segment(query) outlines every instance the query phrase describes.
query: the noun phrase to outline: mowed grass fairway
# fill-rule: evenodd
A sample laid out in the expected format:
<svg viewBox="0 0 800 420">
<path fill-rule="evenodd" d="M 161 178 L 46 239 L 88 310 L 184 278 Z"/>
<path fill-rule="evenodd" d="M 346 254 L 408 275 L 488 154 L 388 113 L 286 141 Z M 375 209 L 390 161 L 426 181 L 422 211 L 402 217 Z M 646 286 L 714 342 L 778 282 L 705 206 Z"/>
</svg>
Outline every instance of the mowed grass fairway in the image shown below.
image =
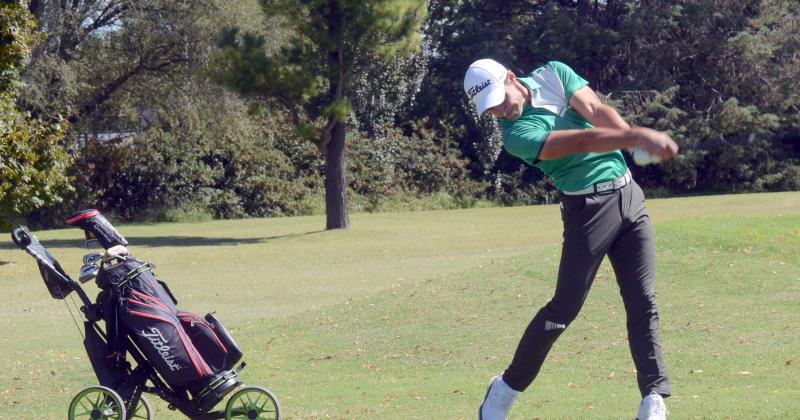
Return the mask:
<svg viewBox="0 0 800 420">
<path fill-rule="evenodd" d="M 351 215 L 351 230 L 323 232 L 324 217 L 279 218 L 186 224 L 120 225 L 134 255 L 156 263 L 158 276 L 169 283 L 182 309 L 203 313 L 215 311 L 243 348 L 248 366 L 242 376 L 246 384 L 265 386 L 277 394 L 287 418 L 474 419 L 489 379 L 508 364 L 521 334 L 534 314 L 552 296 L 560 253 L 561 229 L 559 207 L 551 206 Z M 798 418 L 800 414 L 800 192 L 649 200 L 648 205 L 657 235 L 658 259 L 657 289 L 662 321 L 662 340 L 675 394 L 667 402 L 672 418 Z M 96 383 L 78 332 L 64 304 L 49 297 L 31 257 L 14 247 L 6 233 L 0 243 L 0 419 L 64 419 L 70 399 L 81 389 Z M 515 405 L 510 418 L 634 418 L 640 398 L 626 339 L 624 312 L 610 265 L 605 262 L 581 314 L 556 344 L 536 381 Z M 36 233 L 69 273 L 77 275 L 83 253 L 82 231 L 72 229 Z M 182 418 L 151 395 L 157 419 Z M 94 297 L 97 288 L 90 282 L 86 290 Z"/>
</svg>

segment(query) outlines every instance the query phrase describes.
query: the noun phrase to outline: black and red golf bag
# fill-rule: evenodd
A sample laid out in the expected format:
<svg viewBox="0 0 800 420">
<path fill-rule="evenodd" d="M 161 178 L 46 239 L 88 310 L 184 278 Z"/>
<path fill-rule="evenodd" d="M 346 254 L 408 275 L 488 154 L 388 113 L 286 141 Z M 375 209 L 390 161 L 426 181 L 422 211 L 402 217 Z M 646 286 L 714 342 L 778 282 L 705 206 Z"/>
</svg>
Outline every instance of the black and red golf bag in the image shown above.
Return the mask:
<svg viewBox="0 0 800 420">
<path fill-rule="evenodd" d="M 67 419 L 86 418 L 152 419 L 152 410 L 143 393 L 155 395 L 167 402 L 169 410 L 178 410 L 189 418 L 200 420 L 251 418 L 280 419 L 281 413 L 277 398 L 266 388 L 258 386 L 244 386 L 239 375 L 246 365 L 241 361 L 243 354 L 229 333 L 212 314 L 201 315 L 178 310 L 176 300 L 165 283 L 157 278 L 152 264 L 133 258 L 125 247 L 129 243 L 96 209 L 77 212 L 67 222 L 84 230 L 88 246 L 96 242 L 106 249 L 106 253 L 91 253 L 84 256 L 79 278 L 76 282 L 66 273 L 53 255 L 23 225 L 13 229 L 11 237 L 14 243 L 34 258 L 47 288 L 53 298 L 63 300 L 74 291 L 81 302 L 80 310 L 84 316 L 83 343 L 99 383 L 79 391 L 69 405 Z M 95 300 L 91 300 L 81 285 L 93 279 L 101 290 Z M 222 410 L 214 408 L 227 397 L 227 402 Z"/>
<path fill-rule="evenodd" d="M 242 354 L 232 337 L 211 313 L 204 317 L 177 309 L 176 301 L 165 284 L 156 278 L 151 264 L 129 257 L 124 261 L 101 269 L 97 277 L 97 285 L 107 293 L 103 298 L 104 312 L 117 319 L 116 327 L 126 331 L 114 331 L 113 327 L 109 329 L 110 343 L 114 343 L 113 336 L 126 332 L 130 333 L 143 353 L 170 385 L 181 387 L 186 386 L 195 393 L 202 389 L 191 385 L 199 384 L 221 372 L 232 369 L 241 358 Z M 117 348 L 109 350 L 113 355 Z"/>
<path fill-rule="evenodd" d="M 225 373 L 233 369 L 243 355 L 236 343 L 228 332 L 212 314 L 201 315 L 178 310 L 176 300 L 166 284 L 155 276 L 153 265 L 130 256 L 123 256 L 101 266 L 95 282 L 102 291 L 98 299 L 106 325 L 108 338 L 105 357 L 113 367 L 114 363 L 124 364 L 125 356 L 123 339 L 129 335 L 156 370 L 171 387 L 188 391 L 196 401 L 208 400 L 209 404 L 216 403 L 226 390 L 218 387 L 229 379 Z M 127 245 L 126 241 L 97 210 L 84 210 L 71 217 L 67 222 L 85 230 L 87 239 L 97 239 L 105 249 L 118 245 Z"/>
</svg>

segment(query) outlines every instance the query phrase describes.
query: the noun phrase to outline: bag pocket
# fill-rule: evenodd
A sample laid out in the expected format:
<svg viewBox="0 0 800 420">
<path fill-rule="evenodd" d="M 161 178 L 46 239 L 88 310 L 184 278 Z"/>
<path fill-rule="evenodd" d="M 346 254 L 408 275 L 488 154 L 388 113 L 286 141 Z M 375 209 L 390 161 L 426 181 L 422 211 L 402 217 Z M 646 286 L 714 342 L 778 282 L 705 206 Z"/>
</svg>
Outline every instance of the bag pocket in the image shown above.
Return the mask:
<svg viewBox="0 0 800 420">
<path fill-rule="evenodd" d="M 238 346 L 229 333 L 212 314 L 208 314 L 204 317 L 190 312 L 179 311 L 178 316 L 184 329 L 206 362 L 215 374 L 233 368 L 243 355 Z"/>
</svg>

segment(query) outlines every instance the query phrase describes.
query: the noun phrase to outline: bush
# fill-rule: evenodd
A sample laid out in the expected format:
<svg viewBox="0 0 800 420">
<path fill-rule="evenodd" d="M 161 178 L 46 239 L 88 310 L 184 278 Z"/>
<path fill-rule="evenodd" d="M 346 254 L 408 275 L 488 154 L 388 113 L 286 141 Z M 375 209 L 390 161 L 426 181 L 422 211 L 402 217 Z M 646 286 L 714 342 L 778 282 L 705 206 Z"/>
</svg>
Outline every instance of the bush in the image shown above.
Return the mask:
<svg viewBox="0 0 800 420">
<path fill-rule="evenodd" d="M 217 218 L 276 216 L 303 213 L 297 201 L 310 192 L 298 178 L 290 160 L 274 146 L 275 137 L 268 129 L 244 118 L 232 125 L 218 120 L 195 119 L 170 130 L 154 129 L 135 139 L 131 147 L 135 152 L 136 159 L 130 159 L 120 171 L 113 175 L 114 188 L 106 191 L 103 200 L 125 218 L 133 219 L 142 215 L 165 209 L 203 209 Z"/>
<path fill-rule="evenodd" d="M 282 137 L 294 133 L 275 121 L 248 117 L 243 104 L 222 96 L 213 106 L 205 104 L 188 104 L 171 118 L 162 116 L 159 124 L 122 142 L 102 143 L 90 140 L 79 150 L 75 163 L 69 170 L 76 190 L 57 208 L 45 208 L 29 215 L 30 225 L 51 226 L 60 225 L 62 219 L 77 208 L 96 207 L 123 220 L 195 220 L 210 217 L 223 218 L 272 216 L 305 214 L 310 210 L 303 198 L 312 192 L 306 175 L 295 169 L 295 163 L 277 147 L 302 149 L 302 139 Z M 305 142 L 313 151 L 315 146 Z"/>
<path fill-rule="evenodd" d="M 361 197 L 364 204 L 358 204 L 355 208 L 370 211 L 377 211 L 399 198 L 419 198 L 429 203 L 432 197 L 447 197 L 448 206 L 469 207 L 483 194 L 485 184 L 472 180 L 468 168 L 469 162 L 460 156 L 457 142 L 448 137 L 439 137 L 432 131 L 425 128 L 423 122 L 412 125 L 410 136 L 396 128 L 386 129 L 386 135 L 376 138 L 365 138 L 351 134 L 348 138 L 348 155 L 347 160 L 349 189 L 356 196 Z"/>
<path fill-rule="evenodd" d="M 755 181 L 754 186 L 757 191 L 800 191 L 800 165 L 792 164 L 783 165 L 781 170 L 777 172 L 761 176 Z"/>
</svg>

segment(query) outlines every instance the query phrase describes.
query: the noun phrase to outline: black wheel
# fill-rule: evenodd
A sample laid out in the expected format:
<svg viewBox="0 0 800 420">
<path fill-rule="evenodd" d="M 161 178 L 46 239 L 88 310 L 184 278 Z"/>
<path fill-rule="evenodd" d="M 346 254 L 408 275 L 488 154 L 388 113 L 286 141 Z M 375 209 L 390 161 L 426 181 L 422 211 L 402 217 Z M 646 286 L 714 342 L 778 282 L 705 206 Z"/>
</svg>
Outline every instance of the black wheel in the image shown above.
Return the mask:
<svg viewBox="0 0 800 420">
<path fill-rule="evenodd" d="M 68 413 L 68 420 L 88 419 L 95 420 L 126 420 L 126 412 L 124 403 L 121 397 L 113 390 L 107 387 L 101 386 L 94 386 L 85 389 L 77 394 L 71 401 Z"/>
<path fill-rule="evenodd" d="M 129 413 L 128 419 L 139 419 L 152 420 L 152 408 L 148 400 L 142 395 L 139 400 L 135 408 L 132 413 Z"/>
<path fill-rule="evenodd" d="M 226 420 L 237 419 L 247 419 L 252 420 L 256 419 L 279 420 L 281 416 L 279 403 L 277 399 L 270 391 L 265 388 L 252 386 L 243 388 L 236 392 L 229 400 L 226 406 L 225 417 Z"/>
</svg>

